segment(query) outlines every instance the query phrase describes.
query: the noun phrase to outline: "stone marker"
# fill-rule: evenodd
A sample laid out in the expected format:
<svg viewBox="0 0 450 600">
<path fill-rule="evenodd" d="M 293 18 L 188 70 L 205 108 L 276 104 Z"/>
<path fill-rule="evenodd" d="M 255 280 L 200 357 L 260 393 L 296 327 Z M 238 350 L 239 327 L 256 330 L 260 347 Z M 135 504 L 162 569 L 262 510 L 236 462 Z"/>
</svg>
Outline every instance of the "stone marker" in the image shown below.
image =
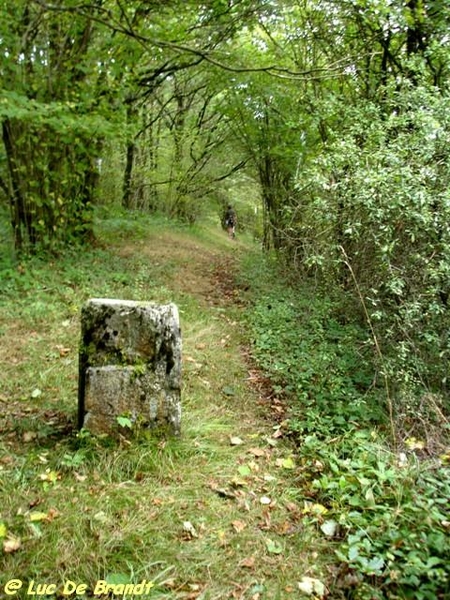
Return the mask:
<svg viewBox="0 0 450 600">
<path fill-rule="evenodd" d="M 180 433 L 181 406 L 180 401 L 181 373 L 181 337 L 177 307 L 173 304 L 166 305 L 109 299 L 91 299 L 83 306 L 81 314 L 81 342 L 79 360 L 78 427 L 83 427 L 95 434 L 107 433 L 113 435 L 127 430 L 119 425 L 118 417 L 126 417 L 138 428 L 156 428 L 168 431 L 176 435 Z"/>
</svg>

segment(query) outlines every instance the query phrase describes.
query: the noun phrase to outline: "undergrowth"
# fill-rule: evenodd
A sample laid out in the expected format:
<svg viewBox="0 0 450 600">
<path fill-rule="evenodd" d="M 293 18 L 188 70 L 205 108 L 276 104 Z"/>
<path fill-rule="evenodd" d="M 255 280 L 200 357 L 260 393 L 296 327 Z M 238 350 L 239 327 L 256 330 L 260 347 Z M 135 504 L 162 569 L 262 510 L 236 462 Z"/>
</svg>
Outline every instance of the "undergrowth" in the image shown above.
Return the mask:
<svg viewBox="0 0 450 600">
<path fill-rule="evenodd" d="M 247 312 L 254 359 L 273 383 L 274 392 L 285 401 L 287 418 L 284 424 L 295 445 L 299 465 L 292 482 L 304 505 L 305 523 L 314 523 L 334 549 L 329 582 L 331 598 L 417 600 L 436 600 L 450 597 L 450 516 L 449 512 L 450 476 L 448 449 L 439 456 L 428 453 L 425 441 L 413 437 L 405 438 L 400 447 L 390 439 L 383 388 L 379 383 L 370 332 L 360 321 L 351 321 L 343 307 L 346 298 L 325 296 L 309 284 L 291 285 L 270 257 L 263 258 L 254 255 L 248 257 L 245 267 L 247 285 L 251 286 L 251 309 Z"/>
</svg>

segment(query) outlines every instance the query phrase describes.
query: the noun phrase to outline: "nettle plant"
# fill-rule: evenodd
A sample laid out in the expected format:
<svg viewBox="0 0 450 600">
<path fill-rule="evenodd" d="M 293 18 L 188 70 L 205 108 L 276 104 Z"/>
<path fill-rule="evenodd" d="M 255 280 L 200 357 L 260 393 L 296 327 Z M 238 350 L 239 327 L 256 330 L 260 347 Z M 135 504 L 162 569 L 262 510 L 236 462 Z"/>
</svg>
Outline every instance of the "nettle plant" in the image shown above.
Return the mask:
<svg viewBox="0 0 450 600">
<path fill-rule="evenodd" d="M 275 392 L 290 399 L 290 429 L 299 435 L 320 431 L 325 437 L 333 431 L 340 432 L 351 427 L 352 421 L 368 423 L 383 420 L 383 414 L 377 397 L 381 392 L 373 386 L 374 374 L 370 358 L 372 350 L 366 331 L 355 323 L 339 323 L 340 301 L 324 297 L 314 297 L 303 290 L 285 289 L 262 295 L 255 306 L 250 320 L 254 338 L 253 352 L 261 367 L 270 375 Z"/>
</svg>

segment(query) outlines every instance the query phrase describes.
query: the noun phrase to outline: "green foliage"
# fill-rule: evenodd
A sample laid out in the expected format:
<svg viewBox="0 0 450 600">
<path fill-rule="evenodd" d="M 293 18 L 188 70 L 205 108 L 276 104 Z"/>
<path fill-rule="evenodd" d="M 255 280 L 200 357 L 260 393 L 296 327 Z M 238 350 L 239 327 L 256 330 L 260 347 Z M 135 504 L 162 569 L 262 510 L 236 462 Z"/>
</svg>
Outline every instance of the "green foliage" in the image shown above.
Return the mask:
<svg viewBox="0 0 450 600">
<path fill-rule="evenodd" d="M 428 462 L 419 454 L 426 442 L 407 440 L 402 450 L 393 451 L 384 435 L 383 391 L 377 388 L 372 344 L 365 329 L 347 319 L 348 307 L 335 297 L 318 296 L 316 289 L 283 281 L 275 264 L 249 257 L 246 268 L 248 281 L 252 287 L 253 306 L 249 312 L 249 324 L 254 358 L 270 379 L 276 394 L 283 398 L 287 408 L 286 418 L 282 425 L 296 444 L 298 469 L 294 472 L 296 493 L 303 506 L 304 524 L 314 524 L 333 547 L 335 554 L 332 569 L 334 580 L 333 597 L 364 600 L 368 598 L 401 600 L 443 598 L 450 592 L 448 566 L 450 559 L 448 496 L 450 492 L 450 474 L 445 455 Z"/>
<path fill-rule="evenodd" d="M 395 454 L 387 450 L 375 431 L 364 430 L 351 432 L 325 445 L 315 434 L 303 438 L 300 452 L 304 469 L 301 476 L 303 483 L 309 482 L 314 500 L 326 508 L 325 516 L 311 517 L 320 526 L 326 517 L 336 523 L 336 556 L 341 561 L 339 586 L 354 588 L 351 598 L 364 598 L 371 594 L 373 598 L 420 599 L 444 598 L 450 591 L 448 567 L 450 559 L 450 541 L 448 535 L 448 496 L 450 492 L 450 470 L 437 463 L 420 464 L 413 452 Z"/>
<path fill-rule="evenodd" d="M 298 184 L 309 188 L 297 226 L 297 236 L 303 240 L 303 264 L 330 286 L 341 285 L 360 302 L 362 297 L 386 359 L 385 369 L 391 381 L 404 386 L 424 385 L 435 391 L 446 391 L 446 368 L 449 350 L 446 332 L 450 324 L 446 307 L 449 289 L 450 242 L 448 224 L 450 217 L 448 194 L 450 179 L 450 140 L 449 102 L 447 98 L 421 88 L 406 88 L 404 92 L 397 93 L 381 107 L 368 103 L 351 108 L 341 108 L 345 126 L 335 130 L 322 155 L 308 171 L 304 172 Z"/>
<path fill-rule="evenodd" d="M 130 417 L 121 415 L 117 417 L 117 422 L 120 427 L 132 429 L 133 427 L 133 423 Z"/>
<path fill-rule="evenodd" d="M 279 289 L 259 297 L 251 314 L 250 325 L 254 340 L 253 353 L 258 362 L 271 379 L 276 393 L 296 399 L 291 405 L 292 428 L 298 432 L 322 430 L 326 433 L 351 427 L 353 421 L 368 422 L 381 418 L 379 400 L 371 388 L 374 379 L 373 362 L 371 358 L 371 347 L 364 330 L 355 324 L 339 322 L 340 303 L 324 297 L 315 298 L 305 288 L 295 289 Z"/>
</svg>

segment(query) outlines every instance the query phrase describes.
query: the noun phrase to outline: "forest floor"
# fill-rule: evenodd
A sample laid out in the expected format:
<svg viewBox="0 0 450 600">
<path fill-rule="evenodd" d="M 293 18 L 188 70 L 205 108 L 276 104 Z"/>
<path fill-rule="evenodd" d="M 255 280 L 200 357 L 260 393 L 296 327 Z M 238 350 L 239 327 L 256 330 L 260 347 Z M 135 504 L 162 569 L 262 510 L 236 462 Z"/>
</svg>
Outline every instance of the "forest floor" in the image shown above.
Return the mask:
<svg viewBox="0 0 450 600">
<path fill-rule="evenodd" d="M 0 361 L 3 367 L 0 377 L 0 536 L 3 540 L 3 552 L 0 556 L 0 598 L 7 597 L 7 582 L 18 580 L 16 598 L 29 598 L 40 584 L 47 598 L 76 597 L 135 597 L 204 600 L 236 599 L 245 600 L 302 598 L 323 596 L 328 548 L 313 526 L 306 526 L 301 495 L 294 482 L 294 451 L 284 433 L 282 404 L 271 392 L 270 385 L 251 362 L 245 332 L 246 291 L 234 283 L 241 255 L 255 250 L 251 241 L 229 240 L 221 230 L 193 231 L 150 224 L 128 229 L 119 221 L 103 225 L 98 248 L 49 265 L 39 262 L 11 267 L 0 312 Z M 183 344 L 182 435 L 179 439 L 157 439 L 141 435 L 133 442 L 114 443 L 75 432 L 79 308 L 88 297 L 114 297 L 177 303 L 180 312 Z M 125 583 L 150 585 L 145 596 L 139 587 L 124 596 Z"/>
</svg>

